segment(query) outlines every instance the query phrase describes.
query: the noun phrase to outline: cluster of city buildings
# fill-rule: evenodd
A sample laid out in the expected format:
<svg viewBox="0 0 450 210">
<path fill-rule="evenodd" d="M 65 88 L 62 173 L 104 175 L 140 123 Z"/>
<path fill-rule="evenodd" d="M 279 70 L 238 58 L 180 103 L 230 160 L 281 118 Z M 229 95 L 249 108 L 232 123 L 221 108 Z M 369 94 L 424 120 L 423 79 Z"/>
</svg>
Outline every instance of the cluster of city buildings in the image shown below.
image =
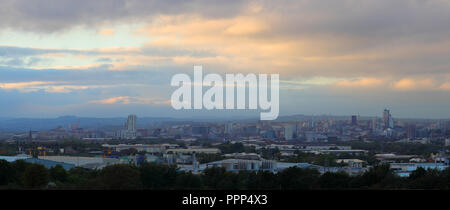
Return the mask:
<svg viewBox="0 0 450 210">
<path fill-rule="evenodd" d="M 315 169 L 322 173 L 329 172 L 337 172 L 341 171 L 354 175 L 362 173 L 369 168 L 363 166 L 364 161 L 356 159 L 338 159 L 336 163 L 344 163 L 343 167 L 333 167 L 321 166 L 308 163 L 292 163 L 288 162 L 264 159 L 257 153 L 236 153 L 222 154 L 221 150 L 217 148 L 207 148 L 196 146 L 189 146 L 186 148 L 182 148 L 175 144 L 161 144 L 145 145 L 141 144 L 129 145 L 112 145 L 104 144 L 103 147 L 117 151 L 133 148 L 137 151 L 146 151 L 145 160 L 148 162 L 160 163 L 170 165 L 176 165 L 181 171 L 190 171 L 194 173 L 199 173 L 205 169 L 211 167 L 224 167 L 227 171 L 236 172 L 243 170 L 250 171 L 268 171 L 276 173 L 290 167 L 308 168 Z M 352 153 L 357 154 L 368 153 L 364 150 L 353 150 L 348 146 L 312 146 L 286 145 L 268 144 L 255 149 L 257 150 L 264 149 L 271 149 L 276 148 L 282 151 L 298 151 L 309 152 L 317 154 L 340 153 Z M 223 156 L 222 160 L 203 163 L 198 162 L 197 156 L 203 154 L 214 154 Z M 230 142 L 232 144 L 239 142 Z"/>
<path fill-rule="evenodd" d="M 268 171 L 276 173 L 290 167 L 308 168 L 315 169 L 322 173 L 343 171 L 353 175 L 361 173 L 369 169 L 363 166 L 364 161 L 356 159 L 339 159 L 337 163 L 346 163 L 341 167 L 329 167 L 316 165 L 308 163 L 295 163 L 264 159 L 257 153 L 235 153 L 223 154 L 221 150 L 217 148 L 207 148 L 199 146 L 192 146 L 182 147 L 177 144 L 165 144 L 115 144 L 117 145 L 103 144 L 102 146 L 106 152 L 102 155 L 98 155 L 89 157 L 84 156 L 56 155 L 47 156 L 45 152 L 34 157 L 30 155 L 21 154 L 16 156 L 0 156 L 0 158 L 12 162 L 18 160 L 22 160 L 33 163 L 38 163 L 50 168 L 59 164 L 68 170 L 75 167 L 81 167 L 89 169 L 100 169 L 109 165 L 118 164 L 139 164 L 145 162 L 157 163 L 176 166 L 179 170 L 200 173 L 205 169 L 211 167 L 224 167 L 227 171 L 236 172 L 243 170 L 252 171 Z M 268 144 L 258 148 L 257 151 L 261 149 L 272 149 L 276 148 L 282 151 L 291 151 L 295 150 L 299 151 L 315 153 L 345 152 L 364 153 L 368 151 L 354 150 L 347 146 L 308 146 Z M 202 163 L 199 162 L 197 157 L 201 155 L 218 155 L 222 156 L 221 160 Z M 135 153 L 126 155 L 120 153 L 129 150 L 135 151 Z"/>
<path fill-rule="evenodd" d="M 268 171 L 277 173 L 287 168 L 292 167 L 315 169 L 321 173 L 330 172 L 345 172 L 351 175 L 357 175 L 365 172 L 371 167 L 363 160 L 352 158 L 339 158 L 342 154 L 359 156 L 362 155 L 367 155 L 368 151 L 364 150 L 353 149 L 349 146 L 325 145 L 297 144 L 261 144 L 252 140 L 248 140 L 246 144 L 254 146 L 256 153 L 233 153 L 223 154 L 221 150 L 217 148 L 207 148 L 199 146 L 192 146 L 182 147 L 177 144 L 115 144 L 117 145 L 105 144 L 101 145 L 106 153 L 88 157 L 84 156 L 54 155 L 47 156 L 45 152 L 33 157 L 30 155 L 21 154 L 16 156 L 0 156 L 1 159 L 11 162 L 18 160 L 22 160 L 32 163 L 38 163 L 50 168 L 59 164 L 67 170 L 76 167 L 80 167 L 90 169 L 100 169 L 109 165 L 118 164 L 139 164 L 144 162 L 148 162 L 176 166 L 179 170 L 199 173 L 210 167 L 222 167 L 231 172 L 238 172 L 243 170 L 250 171 Z M 433 154 L 430 159 L 424 159 L 414 155 L 376 154 L 375 158 L 382 162 L 387 162 L 397 175 L 404 177 L 410 175 L 410 173 L 418 168 L 443 170 L 448 167 L 450 163 L 444 154 Z M 292 162 L 271 160 L 262 158 L 258 152 L 263 149 L 277 149 L 284 157 L 295 156 L 297 152 L 320 154 L 333 154 L 337 157 L 336 162 L 340 166 L 322 166 L 304 162 Z M 202 163 L 197 160 L 199 155 L 218 155 L 222 157 L 220 160 Z M 133 154 L 123 155 L 122 152 L 131 150 L 135 151 Z M 230 142 L 233 144 L 239 142 Z"/>
<path fill-rule="evenodd" d="M 267 170 L 275 173 L 288 167 L 315 168 L 323 173 L 329 171 L 335 172 L 344 171 L 350 174 L 357 174 L 367 170 L 365 162 L 357 159 L 337 159 L 344 166 L 338 167 L 319 166 L 307 163 L 291 163 L 282 161 L 266 160 L 256 153 L 222 154 L 218 148 L 207 148 L 191 145 L 195 141 L 201 139 L 211 141 L 212 145 L 227 142 L 233 144 L 238 142 L 257 151 L 275 149 L 280 152 L 282 158 L 293 156 L 298 152 L 318 154 L 332 154 L 338 157 L 342 154 L 357 156 L 369 154 L 367 150 L 353 149 L 349 146 L 336 146 L 333 142 L 352 140 L 389 140 L 413 143 L 421 143 L 426 144 L 435 139 L 444 140 L 446 146 L 450 146 L 450 139 L 445 139 L 450 134 L 450 121 L 436 120 L 395 120 L 389 110 L 385 109 L 382 113 L 382 117 L 362 118 L 358 115 L 354 115 L 347 119 L 343 117 L 339 119 L 325 116 L 307 119 L 279 121 L 237 122 L 221 122 L 201 123 L 197 122 L 161 123 L 157 126 L 138 125 L 137 115 L 129 115 L 123 127 L 114 129 L 84 129 L 79 127 L 79 122 L 65 128 L 61 127 L 47 131 L 30 131 L 25 138 L 29 140 L 76 138 L 86 140 L 107 140 L 118 139 L 125 140 L 156 139 L 176 139 L 185 143 L 182 148 L 179 144 L 103 144 L 102 146 L 108 153 L 104 154 L 100 150 L 96 157 L 64 156 L 48 156 L 44 154 L 34 158 L 30 156 L 0 157 L 9 160 L 17 158 L 32 162 L 40 162 L 50 167 L 60 162 L 66 168 L 76 167 L 95 168 L 101 168 L 113 164 L 128 163 L 137 164 L 145 161 L 179 166 L 180 170 L 200 172 L 206 168 L 217 166 L 225 167 L 228 171 L 251 170 Z M 407 176 L 412 171 L 419 167 L 442 169 L 447 168 L 448 162 L 435 157 L 433 163 L 412 155 L 378 154 L 374 158 L 382 161 L 391 163 L 391 167 L 401 176 Z M 196 160 L 199 154 L 219 154 L 223 156 L 221 160 L 201 164 Z M 125 156 L 115 156 L 114 153 L 120 153 L 131 149 L 139 153 Z"/>
<path fill-rule="evenodd" d="M 141 139 L 164 138 L 186 139 L 193 138 L 197 139 L 201 138 L 213 140 L 230 140 L 261 139 L 295 141 L 314 142 L 326 142 L 356 140 L 381 140 L 385 139 L 415 142 L 413 141 L 426 142 L 435 139 L 440 139 L 445 138 L 450 131 L 450 121 L 440 120 L 394 120 L 389 109 L 385 109 L 382 114 L 382 117 L 364 117 L 363 119 L 358 115 L 352 115 L 349 119 L 322 116 L 314 117 L 308 119 L 280 121 L 236 122 L 222 122 L 200 123 L 198 122 L 162 123 L 158 126 L 142 125 L 138 128 L 137 115 L 129 115 L 123 127 L 114 130 L 98 128 L 84 129 L 78 126 L 79 122 L 72 125 L 66 128 L 60 126 L 55 129 L 46 131 L 31 131 L 26 135 L 21 136 L 22 139 L 38 140 L 41 139 L 64 139 L 71 138 L 91 140 L 126 139 Z"/>
</svg>

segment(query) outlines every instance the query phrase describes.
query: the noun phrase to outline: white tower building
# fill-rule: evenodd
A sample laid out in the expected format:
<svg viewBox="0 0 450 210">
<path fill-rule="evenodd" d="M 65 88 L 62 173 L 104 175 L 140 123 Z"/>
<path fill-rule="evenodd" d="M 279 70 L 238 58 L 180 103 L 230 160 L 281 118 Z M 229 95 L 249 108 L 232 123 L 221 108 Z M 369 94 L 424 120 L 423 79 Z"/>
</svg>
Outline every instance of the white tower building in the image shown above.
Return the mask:
<svg viewBox="0 0 450 210">
<path fill-rule="evenodd" d="M 126 123 L 126 127 L 127 131 L 131 132 L 135 132 L 136 130 L 136 119 L 137 119 L 136 115 L 129 115 Z"/>
</svg>

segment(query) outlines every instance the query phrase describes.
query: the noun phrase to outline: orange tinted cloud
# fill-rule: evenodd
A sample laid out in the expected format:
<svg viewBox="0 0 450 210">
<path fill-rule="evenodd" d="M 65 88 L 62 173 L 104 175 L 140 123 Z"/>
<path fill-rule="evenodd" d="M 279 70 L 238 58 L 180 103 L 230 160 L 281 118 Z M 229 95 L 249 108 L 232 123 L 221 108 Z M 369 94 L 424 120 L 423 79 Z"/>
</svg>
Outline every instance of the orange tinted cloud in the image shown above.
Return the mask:
<svg viewBox="0 0 450 210">
<path fill-rule="evenodd" d="M 130 98 L 127 96 L 120 96 L 116 97 L 113 97 L 105 99 L 99 100 L 91 101 L 91 103 L 108 104 L 130 104 Z"/>
<path fill-rule="evenodd" d="M 343 87 L 375 87 L 384 84 L 384 82 L 382 79 L 372 78 L 361 78 L 363 79 L 349 80 L 345 80 L 336 82 L 335 85 Z"/>
<path fill-rule="evenodd" d="M 340 87 L 352 87 L 379 88 L 395 90 L 400 91 L 405 91 L 426 90 L 450 90 L 450 82 L 439 83 L 435 79 L 431 78 L 403 78 L 399 79 L 391 78 L 388 79 L 384 78 L 361 78 L 363 79 L 350 80 L 346 80 L 338 81 L 333 84 Z"/>
<path fill-rule="evenodd" d="M 63 84 L 66 82 L 56 81 L 33 81 L 29 82 L 25 82 L 5 83 L 0 83 L 0 89 L 13 90 L 17 90 L 23 92 L 31 92 L 35 91 L 44 90 L 45 92 L 62 93 L 67 93 L 71 92 L 75 90 L 83 90 L 91 88 L 98 88 L 107 87 L 109 86 L 101 85 L 73 85 Z"/>
<path fill-rule="evenodd" d="M 51 57 L 55 58 L 53 57 L 59 58 L 57 57 L 62 57 L 66 56 L 66 53 L 47 53 L 40 56 L 45 57 Z"/>
<path fill-rule="evenodd" d="M 439 88 L 439 89 L 444 90 L 450 90 L 450 82 L 446 82 L 442 84 L 441 84 Z"/>
<path fill-rule="evenodd" d="M 0 89 L 22 89 L 31 88 L 42 85 L 54 83 L 56 82 L 40 81 L 32 81 L 30 82 L 24 82 L 6 83 L 0 83 Z"/>
<path fill-rule="evenodd" d="M 270 25 L 263 19 L 259 17 L 243 16 L 230 18 L 214 19 L 207 19 L 195 16 L 160 16 L 150 24 L 137 31 L 137 34 L 151 36 L 151 41 L 146 44 L 145 47 L 185 53 L 168 56 L 176 64 L 182 64 L 201 63 L 205 65 L 219 67 L 241 71 L 245 69 L 256 69 L 261 72 L 268 72 L 273 71 L 275 67 L 288 65 L 293 66 L 296 62 L 292 60 L 298 60 L 296 51 L 303 48 L 296 43 L 289 40 L 279 40 L 262 36 L 270 29 Z M 205 55 L 196 55 L 196 52 L 205 52 Z"/>
<path fill-rule="evenodd" d="M 242 19 L 241 19 L 235 23 L 227 27 L 224 32 L 227 34 L 234 35 L 249 35 L 258 33 L 268 29 L 268 26 L 259 20 L 255 19 L 246 18 Z"/>
<path fill-rule="evenodd" d="M 116 97 L 112 97 L 104 99 L 91 101 L 88 103 L 105 104 L 145 104 L 164 105 L 168 105 L 170 104 L 170 100 L 157 100 L 145 97 L 140 97 L 122 96 L 118 96 Z"/>
<path fill-rule="evenodd" d="M 403 91 L 410 90 L 422 90 L 433 89 L 437 86 L 435 86 L 435 81 L 432 79 L 421 79 L 405 78 L 393 83 L 393 87 L 394 89 Z"/>
<path fill-rule="evenodd" d="M 42 88 L 44 88 L 46 92 L 61 93 L 67 93 L 71 92 L 75 90 L 84 90 L 92 88 L 96 88 L 107 87 L 105 86 L 96 86 L 78 85 L 56 85 L 52 86 L 46 86 Z"/>
<path fill-rule="evenodd" d="M 101 35 L 110 36 L 115 34 L 115 30 L 113 29 L 102 29 L 97 32 Z"/>
<path fill-rule="evenodd" d="M 105 64 L 87 64 L 85 65 L 59 65 L 43 67 L 30 67 L 30 69 L 43 70 L 47 69 L 64 70 L 84 70 L 101 67 Z"/>
</svg>

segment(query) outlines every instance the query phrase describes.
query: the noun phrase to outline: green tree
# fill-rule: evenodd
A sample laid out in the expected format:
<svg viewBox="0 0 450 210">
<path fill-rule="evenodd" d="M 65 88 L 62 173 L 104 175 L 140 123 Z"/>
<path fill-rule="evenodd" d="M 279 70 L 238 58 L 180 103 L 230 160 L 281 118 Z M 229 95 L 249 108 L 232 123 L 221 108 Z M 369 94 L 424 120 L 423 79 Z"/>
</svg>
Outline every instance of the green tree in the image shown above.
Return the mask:
<svg viewBox="0 0 450 210">
<path fill-rule="evenodd" d="M 319 155 L 313 159 L 315 160 L 311 161 L 314 163 L 312 164 L 319 165 L 328 167 L 333 166 L 337 166 L 336 159 L 336 157 L 334 155 L 330 154 L 322 154 L 324 155 Z"/>
<path fill-rule="evenodd" d="M 280 184 L 282 189 L 312 189 L 317 188 L 319 176 L 321 174 L 315 169 L 307 169 L 295 167 L 291 167 L 279 172 L 279 176 Z"/>
<path fill-rule="evenodd" d="M 42 165 L 38 164 L 31 164 L 25 169 L 24 176 L 24 183 L 25 187 L 32 188 L 41 188 L 47 186 L 47 185 L 49 181 L 49 173 L 47 169 Z"/>
<path fill-rule="evenodd" d="M 0 185 L 6 185 L 9 183 L 13 181 L 14 174 L 14 170 L 10 163 L 5 160 L 0 160 Z"/>
<path fill-rule="evenodd" d="M 319 180 L 319 184 L 321 188 L 328 189 L 343 189 L 348 187 L 348 183 L 350 180 L 350 178 L 348 174 L 344 172 L 333 173 L 331 172 L 327 172 L 320 176 Z"/>
<path fill-rule="evenodd" d="M 182 172 L 178 174 L 176 178 L 176 189 L 201 189 L 202 187 L 202 181 L 200 177 L 200 176 L 193 174 L 190 172 Z"/>
<path fill-rule="evenodd" d="M 197 160 L 198 160 L 200 164 L 212 162 L 222 160 L 225 158 L 220 154 L 211 154 L 199 153 L 201 154 L 196 154 Z"/>
<path fill-rule="evenodd" d="M 140 174 L 139 170 L 129 165 L 121 164 L 111 165 L 104 168 L 100 173 L 100 181 L 102 185 L 105 189 L 138 189 L 142 186 Z"/>
<path fill-rule="evenodd" d="M 442 180 L 443 184 L 442 183 L 442 188 L 446 189 L 450 189 L 450 167 L 448 167 L 441 172 L 441 176 L 440 179 Z"/>
<path fill-rule="evenodd" d="M 382 164 L 373 167 L 363 174 L 363 175 L 355 177 L 351 184 L 352 187 L 359 188 L 374 188 L 378 189 L 395 188 L 401 187 L 401 179 L 397 176 L 393 172 L 389 164 Z"/>
<path fill-rule="evenodd" d="M 445 189 L 446 187 L 445 180 L 442 176 L 443 173 L 436 169 L 428 169 L 426 170 L 420 167 L 411 173 L 411 174 L 408 180 L 410 181 L 408 185 L 408 188 L 413 189 Z"/>
<path fill-rule="evenodd" d="M 11 165 L 14 171 L 14 183 L 19 186 L 24 186 L 24 175 L 25 169 L 29 166 L 33 164 L 22 160 L 17 160 L 13 162 L 12 161 Z"/>
<path fill-rule="evenodd" d="M 235 153 L 239 153 L 247 151 L 242 143 L 230 143 L 228 142 L 220 145 L 219 144 L 219 149 L 221 150 L 223 154 Z"/>
<path fill-rule="evenodd" d="M 169 189 L 175 186 L 176 181 L 178 173 L 176 167 L 151 163 L 142 163 L 139 168 L 143 185 L 144 188 L 149 189 Z"/>
<path fill-rule="evenodd" d="M 415 180 L 426 176 L 427 172 L 423 167 L 418 167 L 416 170 L 412 171 L 410 175 L 409 174 L 409 179 L 411 180 Z"/>
<path fill-rule="evenodd" d="M 79 167 L 74 167 L 76 168 L 71 168 L 68 172 L 67 181 L 65 185 L 67 187 L 85 189 L 95 189 L 101 187 L 101 184 L 99 180 L 99 175 L 101 171 L 99 170 L 91 170 Z"/>
<path fill-rule="evenodd" d="M 50 180 L 56 182 L 66 182 L 67 180 L 67 175 L 68 177 L 67 171 L 59 164 L 49 169 L 50 176 Z"/>
<path fill-rule="evenodd" d="M 248 184 L 248 188 L 251 189 L 279 189 L 279 184 L 277 180 L 277 175 L 269 171 L 256 171 L 258 172 L 253 172 L 249 178 Z"/>
<path fill-rule="evenodd" d="M 225 168 L 221 167 L 210 167 L 203 170 L 202 176 L 205 186 L 209 189 L 233 189 L 233 181 L 231 176 L 234 175 L 230 172 L 227 172 Z"/>
</svg>

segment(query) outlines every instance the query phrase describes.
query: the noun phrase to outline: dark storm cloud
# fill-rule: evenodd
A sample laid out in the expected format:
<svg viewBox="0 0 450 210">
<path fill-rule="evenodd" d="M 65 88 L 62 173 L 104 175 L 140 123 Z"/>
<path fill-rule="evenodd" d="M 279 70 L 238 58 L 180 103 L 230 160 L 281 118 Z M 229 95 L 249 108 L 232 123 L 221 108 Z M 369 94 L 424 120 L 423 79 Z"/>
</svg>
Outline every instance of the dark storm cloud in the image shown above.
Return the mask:
<svg viewBox="0 0 450 210">
<path fill-rule="evenodd" d="M 91 55 L 114 54 L 124 54 L 120 50 L 116 51 L 107 52 L 103 52 L 97 49 L 87 50 L 58 49 L 32 48 L 23 47 L 1 46 L 0 44 L 0 57 L 13 57 L 34 56 L 47 54 L 54 53 L 62 53 L 78 55 Z M 216 54 L 205 51 L 196 51 L 181 49 L 164 49 L 152 47 L 142 47 L 141 49 L 133 51 L 129 50 L 125 53 L 146 55 L 173 56 L 190 54 L 190 56 L 211 56 Z M 96 61 L 103 62 L 111 62 L 112 59 L 101 58 Z"/>
<path fill-rule="evenodd" d="M 48 49 L 30 48 L 18 47 L 4 46 L 0 46 L 0 57 L 3 56 L 11 57 L 20 56 L 26 56 L 39 55 L 51 53 L 59 53 L 80 54 L 100 54 L 96 51 L 92 50 L 86 50 L 82 51 L 80 50 L 60 49 Z"/>
<path fill-rule="evenodd" d="M 29 31 L 48 32 L 53 32 L 69 28 L 78 25 L 83 25 L 88 26 L 101 24 L 107 22 L 112 22 L 124 20 L 134 20 L 160 14 L 167 14 L 171 15 L 182 14 L 199 14 L 208 17 L 227 17 L 239 13 L 242 7 L 246 2 L 242 1 L 232 0 L 223 1 L 219 0 L 167 0 L 163 1 L 149 0 L 50 0 L 2 0 L 0 10 L 0 26 L 10 28 L 21 29 Z"/>
<path fill-rule="evenodd" d="M 285 36 L 294 38 L 311 36 L 344 37 L 352 40 L 358 45 L 358 49 L 375 45 L 381 41 L 388 42 L 394 40 L 400 36 L 417 37 L 423 41 L 432 41 L 440 38 L 440 33 L 449 34 L 450 28 L 445 26 L 450 25 L 450 2 L 442 0 L 332 0 L 301 1 L 285 0 L 276 1 L 200 0 L 94 0 L 2 0 L 0 10 L 0 26 L 10 28 L 42 32 L 53 32 L 79 25 L 88 26 L 97 26 L 102 23 L 122 21 L 150 21 L 152 16 L 161 14 L 170 15 L 197 14 L 210 18 L 219 18 L 230 17 L 245 14 L 251 5 L 261 6 L 260 17 L 267 17 L 269 22 L 273 23 L 265 36 Z"/>
</svg>

